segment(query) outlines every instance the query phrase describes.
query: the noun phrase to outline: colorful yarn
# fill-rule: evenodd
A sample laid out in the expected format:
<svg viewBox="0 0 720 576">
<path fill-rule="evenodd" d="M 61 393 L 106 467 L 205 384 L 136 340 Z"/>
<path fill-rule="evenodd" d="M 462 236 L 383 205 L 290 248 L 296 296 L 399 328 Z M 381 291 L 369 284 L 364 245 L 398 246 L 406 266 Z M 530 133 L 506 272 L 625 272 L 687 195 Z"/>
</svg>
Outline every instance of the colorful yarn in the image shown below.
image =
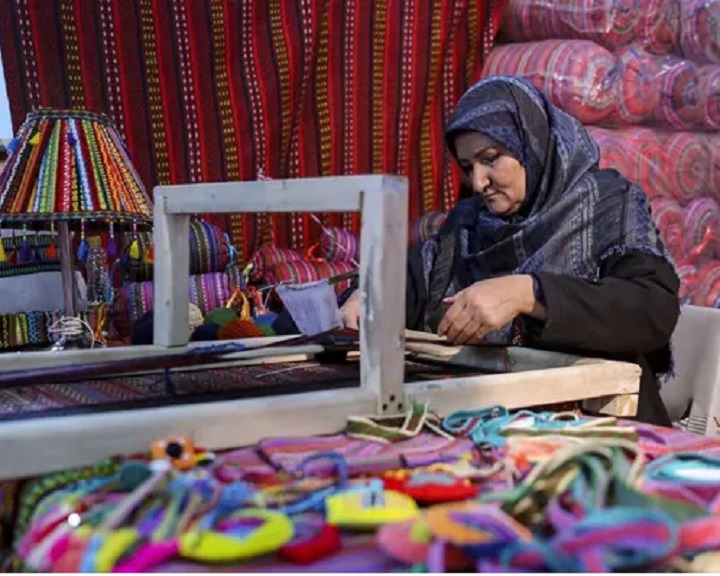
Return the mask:
<svg viewBox="0 0 720 576">
<path fill-rule="evenodd" d="M 218 340 L 218 332 L 220 327 L 215 324 L 204 324 L 197 327 L 191 335 L 190 341 L 213 341 Z"/>
<path fill-rule="evenodd" d="M 213 325 L 220 327 L 233 320 L 239 318 L 237 313 L 233 308 L 220 307 L 212 310 L 207 313 L 204 319 L 204 324 Z"/>
<path fill-rule="evenodd" d="M 357 236 L 346 230 L 339 228 L 327 228 L 321 232 L 319 244 L 322 256 L 325 260 L 332 261 L 353 262 L 357 263 L 360 257 L 359 252 L 359 244 Z"/>
<path fill-rule="evenodd" d="M 483 76 L 503 75 L 518 76 L 532 83 L 549 96 L 552 102 L 585 124 L 596 124 L 602 122 L 613 110 L 615 102 L 614 84 L 617 71 L 617 60 L 609 51 L 592 42 L 583 40 L 545 40 L 539 42 L 498 46 L 490 52 L 483 69 Z"/>
<path fill-rule="evenodd" d="M 152 219 L 152 203 L 133 167 L 127 152 L 111 120 L 104 115 L 83 111 L 68 111 L 44 109 L 29 114 L 19 132 L 20 143 L 17 152 L 11 155 L 0 176 L 0 211 L 4 221 L 46 221 L 60 219 L 88 219 L 143 222 L 149 224 Z"/>
<path fill-rule="evenodd" d="M 675 0 L 679 6 L 681 27 L 677 47 L 679 54 L 686 58 L 703 63 L 715 63 L 720 64 L 720 37 L 718 26 L 720 22 L 720 3 L 716 0 Z"/>
<path fill-rule="evenodd" d="M 711 157 L 707 144 L 707 139 L 703 136 L 698 134 L 678 132 L 670 135 L 665 143 L 667 164 L 665 170 L 671 186 L 671 192 L 677 200 L 684 204 L 695 198 L 705 196 L 709 191 L 709 185 Z"/>
<path fill-rule="evenodd" d="M 651 200 L 652 215 L 653 219 L 659 230 L 664 244 L 670 254 L 676 261 L 682 258 L 685 254 L 686 239 L 685 228 L 685 214 L 682 208 L 677 201 L 665 198 Z"/>
<path fill-rule="evenodd" d="M 290 249 L 281 248 L 271 245 L 266 245 L 257 250 L 251 259 L 252 269 L 250 273 L 250 280 L 257 283 L 264 282 L 272 282 L 268 277 L 271 268 L 280 263 L 303 260 L 303 256 L 297 251 Z"/>
<path fill-rule="evenodd" d="M 230 340 L 248 338 L 257 338 L 265 336 L 265 331 L 252 321 L 240 318 L 236 318 L 220 326 L 218 333 L 218 339 L 223 340 Z"/>
<path fill-rule="evenodd" d="M 706 197 L 693 200 L 684 209 L 685 229 L 685 250 L 687 254 L 695 253 L 697 257 L 705 257 L 710 258 L 720 255 L 719 245 L 720 235 L 720 206 L 714 199 Z M 708 228 L 713 235 L 711 240 L 707 241 Z M 700 253 L 695 249 L 702 246 Z"/>
<path fill-rule="evenodd" d="M 610 49 L 614 49 L 628 45 L 638 43 L 657 53 L 666 53 L 671 49 L 677 30 L 677 10 L 673 10 L 673 0 L 616 0 L 610 3 L 602 0 L 577 0 L 561 2 L 550 2 L 546 0 L 512 0 L 503 25 L 503 31 L 513 42 L 526 42 L 557 38 L 591 40 Z"/>
</svg>

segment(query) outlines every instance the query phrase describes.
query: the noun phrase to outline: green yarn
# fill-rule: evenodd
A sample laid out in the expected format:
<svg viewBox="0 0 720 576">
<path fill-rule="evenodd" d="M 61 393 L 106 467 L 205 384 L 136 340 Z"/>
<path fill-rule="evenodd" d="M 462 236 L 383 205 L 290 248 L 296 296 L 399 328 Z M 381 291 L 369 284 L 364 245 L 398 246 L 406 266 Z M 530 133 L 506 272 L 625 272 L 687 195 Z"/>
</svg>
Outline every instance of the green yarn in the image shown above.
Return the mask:
<svg viewBox="0 0 720 576">
<path fill-rule="evenodd" d="M 264 336 L 276 336 L 276 333 L 273 328 L 269 325 L 257 324 L 258 328 L 263 332 Z"/>
<path fill-rule="evenodd" d="M 222 326 L 232 320 L 236 319 L 239 315 L 232 309 L 222 307 L 224 308 L 217 308 L 212 310 L 207 313 L 204 319 L 204 324 L 213 324 L 218 326 Z"/>
</svg>

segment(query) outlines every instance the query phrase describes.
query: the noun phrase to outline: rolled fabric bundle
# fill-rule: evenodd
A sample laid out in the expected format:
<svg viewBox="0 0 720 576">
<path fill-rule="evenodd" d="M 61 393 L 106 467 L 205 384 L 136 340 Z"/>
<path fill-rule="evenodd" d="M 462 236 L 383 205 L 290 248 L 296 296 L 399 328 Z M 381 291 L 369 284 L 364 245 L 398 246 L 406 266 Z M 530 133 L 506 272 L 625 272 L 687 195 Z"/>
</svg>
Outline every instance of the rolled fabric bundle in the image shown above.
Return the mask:
<svg viewBox="0 0 720 576">
<path fill-rule="evenodd" d="M 677 44 L 676 51 L 684 57 L 702 63 L 715 63 L 720 64 L 720 35 L 718 31 L 718 22 L 720 22 L 720 0 L 675 0 L 679 7 L 679 15 L 681 26 Z"/>
<path fill-rule="evenodd" d="M 358 238 L 353 233 L 341 228 L 327 228 L 321 232 L 319 244 L 322 257 L 327 260 L 332 261 L 357 262 L 359 259 L 359 245 Z"/>
<path fill-rule="evenodd" d="M 653 220 L 658 228 L 665 247 L 676 262 L 685 257 L 685 244 L 686 240 L 685 225 L 685 214 L 682 208 L 678 202 L 672 199 L 664 198 L 660 198 L 651 201 L 652 214 Z"/>
<path fill-rule="evenodd" d="M 308 283 L 354 271 L 356 268 L 353 263 L 339 261 L 331 262 L 316 260 L 307 260 L 303 259 L 283 262 L 278 263 L 271 267 L 266 276 L 266 280 L 273 284 L 285 283 L 294 284 Z M 351 280 L 338 283 L 335 288 L 338 295 L 350 286 Z"/>
<path fill-rule="evenodd" d="M 708 146 L 711 158 L 709 188 L 709 194 L 719 202 L 720 202 L 720 134 L 709 134 L 707 137 Z"/>
<path fill-rule="evenodd" d="M 700 278 L 698 268 L 693 261 L 683 260 L 676 263 L 675 268 L 680 280 L 679 299 L 682 304 L 691 304 L 697 290 Z"/>
<path fill-rule="evenodd" d="M 655 109 L 654 124 L 663 127 L 669 127 L 676 130 L 688 130 L 702 124 L 704 101 L 701 94 L 699 67 L 692 61 L 671 57 L 664 57 L 661 62 L 662 70 L 659 80 L 659 87 L 660 91 L 659 104 Z"/>
<path fill-rule="evenodd" d="M 623 148 L 628 152 L 627 162 L 629 166 L 628 178 L 640 186 L 650 198 L 672 197 L 665 170 L 667 164 L 664 144 L 656 131 L 649 128 L 634 127 L 615 131 L 615 137 L 623 144 Z"/>
<path fill-rule="evenodd" d="M 712 258 L 719 255 L 717 236 L 720 231 L 720 205 L 713 199 L 709 197 L 693 199 L 684 209 L 685 231 L 685 250 L 687 254 L 695 257 Z"/>
<path fill-rule="evenodd" d="M 595 127 L 586 127 L 588 132 L 598 145 L 600 152 L 600 167 L 604 169 L 615 169 L 628 179 L 632 178 L 632 171 L 631 156 L 625 146 L 623 140 L 617 137 L 614 131 L 607 129 Z"/>
<path fill-rule="evenodd" d="M 669 180 L 673 196 L 684 205 L 693 199 L 706 196 L 709 191 L 711 156 L 707 143 L 707 138 L 701 134 L 678 132 L 670 135 L 665 143 L 666 155 L 666 173 Z"/>
<path fill-rule="evenodd" d="M 695 281 L 695 289 L 691 297 L 692 304 L 697 306 L 714 307 L 720 307 L 720 262 L 716 261 L 708 261 L 699 267 L 697 277 Z"/>
<path fill-rule="evenodd" d="M 259 248 L 254 254 L 251 260 L 252 268 L 250 275 L 251 282 L 261 282 L 267 280 L 266 275 L 271 268 L 277 263 L 293 261 L 303 260 L 303 256 L 298 252 L 292 249 L 280 248 L 271 245 L 267 245 Z"/>
<path fill-rule="evenodd" d="M 616 56 L 593 42 L 581 40 L 546 40 L 546 41 L 500 46 L 490 52 L 483 70 L 483 76 L 503 75 L 518 76 L 530 82 L 549 96 L 552 102 L 585 124 L 600 124 L 612 111 L 615 104 L 615 88 L 618 69 Z"/>
<path fill-rule="evenodd" d="M 617 80 L 616 95 L 615 117 L 607 119 L 623 126 L 642 124 L 652 119 L 655 111 L 660 104 L 661 94 L 660 80 L 662 69 L 661 61 L 658 57 L 638 48 L 632 47 L 621 50 L 617 55 L 620 69 Z"/>
<path fill-rule="evenodd" d="M 720 65 L 707 65 L 701 67 L 698 71 L 700 89 L 701 105 L 701 113 L 700 126 L 707 129 L 720 130 Z"/>
<path fill-rule="evenodd" d="M 676 39 L 678 27 L 678 10 L 673 0 L 580 0 L 561 2 L 551 2 L 547 0 L 511 0 L 502 31 L 513 42 L 536 41 L 557 38 L 591 40 L 610 49 L 614 49 L 638 42 L 657 53 L 668 53 Z"/>
</svg>

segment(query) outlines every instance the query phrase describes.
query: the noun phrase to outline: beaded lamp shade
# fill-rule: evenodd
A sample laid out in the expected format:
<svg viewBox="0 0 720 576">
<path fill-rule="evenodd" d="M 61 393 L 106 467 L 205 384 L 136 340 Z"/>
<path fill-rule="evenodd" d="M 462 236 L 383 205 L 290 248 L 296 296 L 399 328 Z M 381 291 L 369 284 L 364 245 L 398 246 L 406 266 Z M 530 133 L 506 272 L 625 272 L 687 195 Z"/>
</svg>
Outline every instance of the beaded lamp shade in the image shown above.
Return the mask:
<svg viewBox="0 0 720 576">
<path fill-rule="evenodd" d="M 33 224 L 50 221 L 106 222 L 112 224 L 150 225 L 152 220 L 152 203 L 131 162 L 127 151 L 116 129 L 108 117 L 91 112 L 42 109 L 29 114 L 10 147 L 12 153 L 0 176 L 0 219 L 3 223 L 10 222 Z"/>
</svg>

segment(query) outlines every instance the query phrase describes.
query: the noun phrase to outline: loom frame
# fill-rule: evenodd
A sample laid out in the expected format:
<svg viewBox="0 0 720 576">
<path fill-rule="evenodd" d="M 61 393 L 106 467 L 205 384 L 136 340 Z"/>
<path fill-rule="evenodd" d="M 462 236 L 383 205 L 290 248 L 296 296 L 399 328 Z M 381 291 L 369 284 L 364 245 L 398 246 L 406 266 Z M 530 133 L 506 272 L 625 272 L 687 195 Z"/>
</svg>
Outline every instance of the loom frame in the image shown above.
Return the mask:
<svg viewBox="0 0 720 576">
<path fill-rule="evenodd" d="M 515 371 L 404 384 L 406 246 L 408 219 L 408 187 L 406 179 L 387 175 L 366 175 L 271 181 L 163 186 L 155 188 L 155 304 L 154 345 L 148 346 L 16 354 L 0 359 L 0 369 L 14 370 L 66 364 L 118 360 L 158 354 L 181 354 L 192 348 L 211 344 L 189 344 L 187 279 L 189 267 L 188 227 L 190 214 L 238 212 L 361 212 L 360 290 L 361 294 L 360 388 L 301 393 L 237 400 L 33 419 L 0 423 L 0 481 L 91 464 L 108 456 L 146 451 L 152 439 L 191 434 L 196 444 L 212 450 L 229 449 L 253 443 L 267 436 L 334 433 L 344 428 L 349 416 L 402 413 L 411 400 L 427 402 L 440 413 L 500 403 L 511 409 L 590 399 L 594 399 L 597 409 L 608 411 L 616 399 L 638 393 L 641 368 L 633 364 L 532 351 L 514 353 Z M 252 352 L 252 347 L 280 339 L 241 341 L 248 345 L 247 353 L 239 353 L 243 360 L 276 361 L 292 356 L 295 360 L 317 352 L 312 346 Z M 481 352 L 464 349 L 465 356 Z"/>
</svg>

